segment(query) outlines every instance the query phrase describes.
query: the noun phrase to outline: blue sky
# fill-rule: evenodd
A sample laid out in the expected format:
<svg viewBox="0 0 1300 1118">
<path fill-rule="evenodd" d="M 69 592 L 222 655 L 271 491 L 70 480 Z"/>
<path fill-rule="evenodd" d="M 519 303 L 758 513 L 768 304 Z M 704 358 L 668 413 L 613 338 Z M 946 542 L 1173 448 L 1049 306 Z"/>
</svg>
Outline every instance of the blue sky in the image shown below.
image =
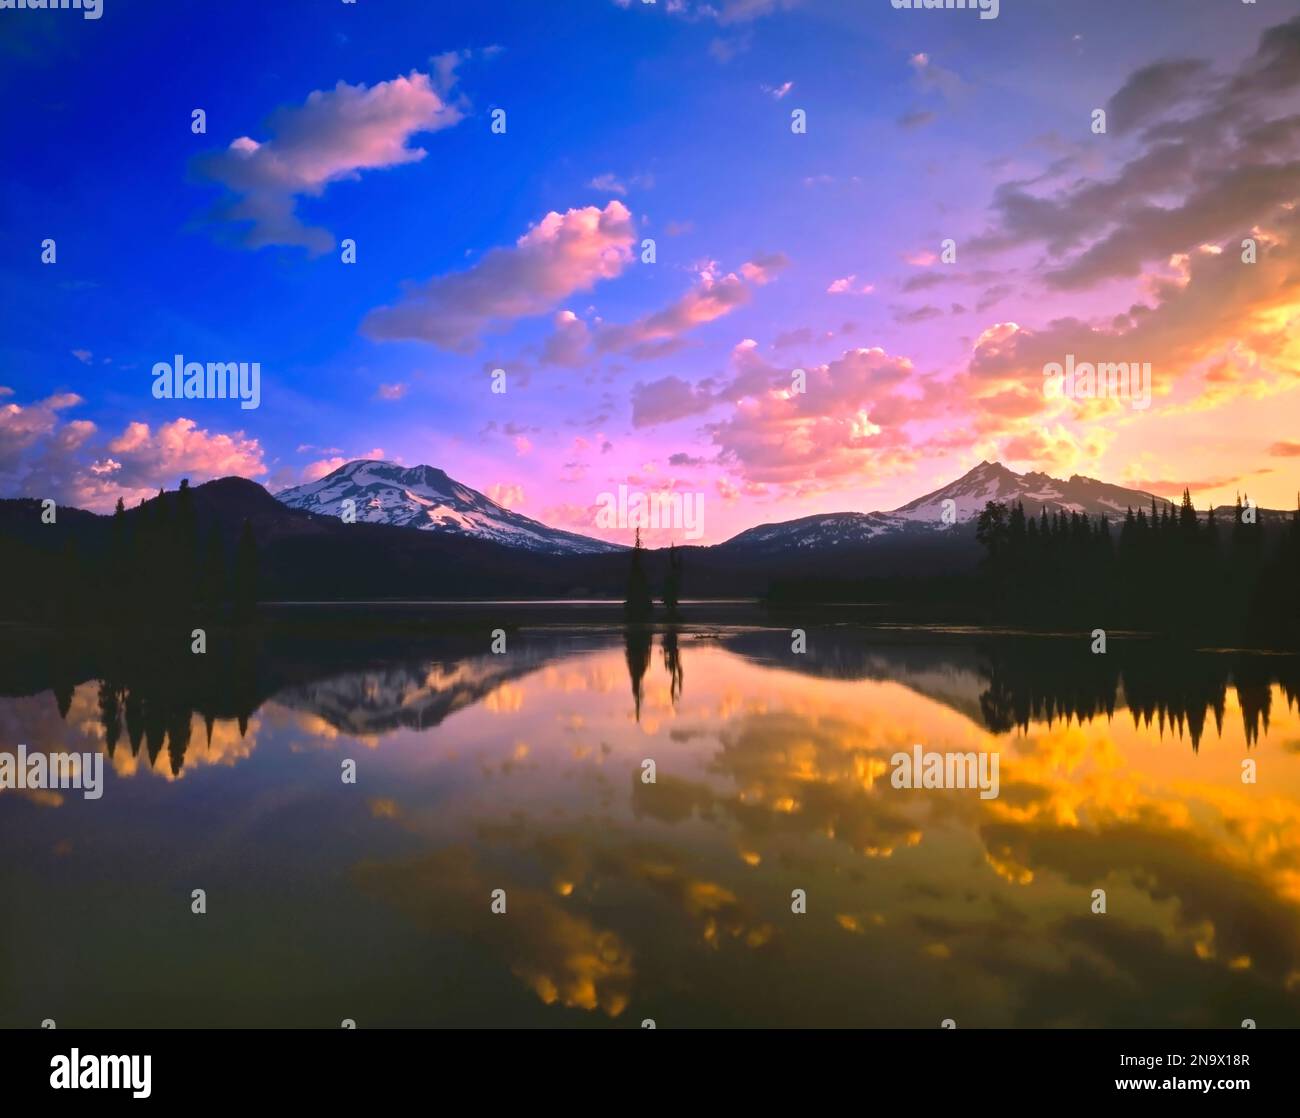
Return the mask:
<svg viewBox="0 0 1300 1118">
<path fill-rule="evenodd" d="M 1184 236 L 1193 263 L 1168 264 L 1169 238 L 1154 238 L 1137 271 L 1095 275 L 1064 291 L 1043 278 L 1109 234 L 1103 218 L 1065 243 L 1044 234 L 995 250 L 966 251 L 950 276 L 931 258 L 946 236 L 962 245 L 1007 232 L 1016 216 L 994 204 L 999 187 L 1028 183 L 1062 213 L 1079 184 L 1116 182 L 1117 211 L 1192 200 L 1214 162 L 1203 148 L 1196 172 L 1144 196 L 1127 167 L 1160 148 L 1159 121 L 1210 104 L 1218 80 L 1265 73 L 1261 34 L 1291 13 L 1276 4 L 1003 2 L 997 21 L 970 12 L 894 12 L 885 0 L 717 0 L 646 4 L 105 0 L 104 18 L 85 21 L 77 12 L 0 12 L 0 140 L 10 158 L 0 187 L 0 487 L 102 508 L 121 492 L 131 499 L 183 477 L 243 472 L 276 489 L 376 450 L 405 464 L 432 463 L 518 509 L 569 528 L 616 484 L 700 489 L 714 498 L 709 539 L 755 523 L 839 508 L 891 508 L 990 456 L 1020 467 L 1182 487 L 1222 498 L 1241 485 L 1282 498 L 1297 415 L 1294 354 L 1274 337 L 1296 305 L 1279 272 L 1259 275 L 1260 289 L 1212 338 L 1191 346 L 1172 327 L 1142 342 L 1167 374 L 1160 407 L 1141 416 L 1086 407 L 1065 413 L 1027 399 L 1034 369 L 1001 363 L 1009 343 L 995 331 L 1013 322 L 1015 345 L 1068 332 L 1052 323 L 1086 323 L 1085 339 L 1134 340 L 1137 320 L 1114 324 L 1139 302 L 1175 317 L 1181 266 L 1199 283 L 1194 253 L 1228 233 L 1209 222 Z M 386 90 L 439 108 L 435 128 L 380 121 L 398 148 L 423 158 L 338 160 L 320 183 L 272 196 L 335 247 L 314 253 L 298 243 L 248 244 L 248 226 L 222 218 L 233 196 L 211 169 L 248 136 L 267 154 L 293 129 L 313 94 L 327 120 L 299 147 L 360 147 L 333 108 Z M 260 361 L 263 403 L 255 412 L 225 402 L 153 400 L 150 367 L 179 353 L 198 361 Z M 407 285 L 436 282 L 432 304 L 417 313 L 443 317 L 476 297 L 455 278 L 467 272 L 495 289 L 482 297 L 495 307 L 453 346 L 417 337 L 382 337 L 363 325 L 377 308 L 398 304 Z M 555 268 L 518 251 L 517 242 L 555 214 L 562 236 L 602 214 L 616 228 L 605 275 Z M 1108 106 L 1121 89 L 1147 98 L 1145 127 L 1099 140 L 1087 129 L 1093 106 Z M 1261 77 L 1238 129 L 1294 111 L 1294 87 L 1267 87 Z M 568 364 L 543 360 L 566 311 L 589 340 Z M 783 414 L 780 388 L 795 367 L 822 370 L 803 409 Z M 1205 59 L 1206 69 L 1164 84 L 1140 77 L 1160 60 Z M 506 314 L 495 301 L 498 273 L 482 268 L 493 250 L 520 303 Z M 1275 191 L 1250 220 L 1267 225 L 1285 210 Z M 1241 155 L 1243 175 L 1291 153 Z M 507 369 L 509 391 L 490 393 L 487 369 Z M 39 244 L 55 238 L 58 264 L 42 265 Z M 354 238 L 358 261 L 346 266 L 336 242 Z M 207 112 L 207 134 L 191 133 L 191 110 Z M 790 111 L 808 114 L 807 134 L 792 134 Z M 639 261 L 644 238 L 656 240 L 657 262 Z M 495 108 L 507 113 L 503 135 L 490 131 Z M 1190 440 L 1218 440 L 1193 461 Z"/>
</svg>

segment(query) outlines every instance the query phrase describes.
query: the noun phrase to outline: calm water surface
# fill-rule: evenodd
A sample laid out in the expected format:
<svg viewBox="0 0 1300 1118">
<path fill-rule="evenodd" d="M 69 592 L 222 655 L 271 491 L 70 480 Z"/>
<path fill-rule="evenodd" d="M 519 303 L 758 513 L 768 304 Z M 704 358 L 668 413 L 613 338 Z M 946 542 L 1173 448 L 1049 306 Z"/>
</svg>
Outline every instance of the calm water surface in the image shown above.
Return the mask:
<svg viewBox="0 0 1300 1118">
<path fill-rule="evenodd" d="M 487 638 L 409 641 L 343 654 L 308 641 L 215 651 L 201 673 L 187 663 L 46 664 L 0 681 L 0 749 L 104 751 L 105 794 L 0 791 L 0 1026 L 192 1026 L 527 1026 L 869 1026 L 1176 1026 L 1300 1026 L 1300 675 L 1294 658 L 1204 653 L 1088 656 L 1086 642 L 887 632 L 843 624 L 810 629 L 807 655 L 791 654 L 789 630 L 735 624 L 629 634 L 617 626 L 531 626 L 511 632 L 507 655 L 487 655 Z M 987 801 L 971 790 L 896 790 L 889 781 L 891 755 L 919 743 L 931 750 L 998 751 L 1001 795 Z M 207 891 L 207 915 L 191 914 L 191 890 Z M 794 889 L 806 890 L 807 914 L 790 911 Z M 506 892 L 506 915 L 490 911 L 495 889 Z M 344 761 L 356 761 L 356 785 L 341 781 Z M 1257 782 L 1243 784 L 1243 760 L 1256 762 Z M 643 760 L 656 762 L 656 783 L 641 781 Z M 1094 913 L 1093 890 L 1106 890 L 1106 914 Z"/>
</svg>

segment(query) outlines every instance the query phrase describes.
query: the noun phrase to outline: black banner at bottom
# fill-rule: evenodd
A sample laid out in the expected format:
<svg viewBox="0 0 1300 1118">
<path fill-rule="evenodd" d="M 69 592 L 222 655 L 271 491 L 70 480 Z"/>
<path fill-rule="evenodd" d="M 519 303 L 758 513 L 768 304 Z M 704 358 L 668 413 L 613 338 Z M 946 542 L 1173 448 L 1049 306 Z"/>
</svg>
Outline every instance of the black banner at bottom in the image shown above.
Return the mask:
<svg viewBox="0 0 1300 1118">
<path fill-rule="evenodd" d="M 344 1029 L 327 1031 L 9 1031 L 0 1040 L 0 1076 L 7 1103 L 58 1101 L 55 1095 L 95 1104 L 116 1097 L 124 1101 L 228 1103 L 278 1101 L 331 1106 L 372 1103 L 391 1095 L 457 1088 L 492 1099 L 553 1096 L 560 1087 L 617 1105 L 619 1097 L 642 1103 L 661 1093 L 740 1096 L 761 1091 L 769 1100 L 790 1090 L 805 1103 L 844 1092 L 847 1077 L 868 1076 L 858 1087 L 893 1087 L 919 1103 L 989 1099 L 1016 1102 L 1109 1100 L 1121 1097 L 1184 1102 L 1197 1096 L 1228 1104 L 1240 1095 L 1256 1101 L 1289 1096 L 1295 1081 L 1295 1032 L 1246 1029 L 1216 1032 L 959 1030 L 897 1031 L 701 1031 L 635 1029 L 602 1031 L 424 1031 Z"/>
</svg>

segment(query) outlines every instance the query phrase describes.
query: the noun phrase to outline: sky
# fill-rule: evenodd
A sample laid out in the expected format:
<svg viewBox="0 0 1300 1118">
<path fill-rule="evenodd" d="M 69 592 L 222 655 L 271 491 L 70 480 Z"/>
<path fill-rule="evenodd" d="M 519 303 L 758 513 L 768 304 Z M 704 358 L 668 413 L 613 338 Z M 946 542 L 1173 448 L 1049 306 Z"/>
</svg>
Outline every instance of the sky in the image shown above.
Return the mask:
<svg viewBox="0 0 1300 1118">
<path fill-rule="evenodd" d="M 102 511 L 174 486 L 238 473 L 279 491 L 361 457 L 435 466 L 513 509 L 558 527 L 623 541 L 629 530 L 596 526 L 602 494 L 618 490 L 702 494 L 705 544 L 757 525 L 824 512 L 890 510 L 988 460 L 1063 477 L 1076 474 L 1220 505 L 1242 491 L 1266 507 L 1295 508 L 1300 469 L 1300 11 L 1294 3 L 1205 0 L 1002 0 L 995 20 L 964 10 L 895 10 L 889 0 L 438 0 L 224 0 L 104 0 L 100 19 L 76 11 L 0 10 L 0 303 L 0 496 L 35 496 Z M 183 361 L 259 363 L 260 401 L 155 398 L 154 366 Z M 1045 390 L 1044 366 L 1067 361 L 1150 364 L 1150 400 L 1066 398 Z"/>
</svg>

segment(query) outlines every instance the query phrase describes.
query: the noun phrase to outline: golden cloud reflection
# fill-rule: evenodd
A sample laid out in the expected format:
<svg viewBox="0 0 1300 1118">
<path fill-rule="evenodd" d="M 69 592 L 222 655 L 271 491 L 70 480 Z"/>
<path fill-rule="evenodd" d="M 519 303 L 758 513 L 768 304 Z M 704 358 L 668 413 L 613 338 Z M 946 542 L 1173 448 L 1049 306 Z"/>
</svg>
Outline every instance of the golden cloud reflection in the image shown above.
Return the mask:
<svg viewBox="0 0 1300 1118">
<path fill-rule="evenodd" d="M 43 749 L 104 750 L 117 777 L 161 776 L 168 798 L 185 797 L 188 774 L 208 771 L 203 787 L 250 802 L 221 807 L 259 830 L 255 864 L 297 866 L 314 843 L 334 844 L 304 869 L 324 876 L 313 888 L 341 911 L 386 915 L 406 935 L 472 958 L 480 981 L 498 976 L 501 1013 L 624 1023 L 646 1017 L 700 1025 L 894 1025 L 926 1027 L 949 1015 L 969 1026 L 1219 1024 L 1235 1016 L 1300 1025 L 1300 737 L 1295 676 L 1245 665 L 1228 676 L 1204 669 L 1193 686 L 1116 672 L 1083 680 L 1032 657 L 1024 679 L 959 640 L 940 646 L 835 647 L 807 660 L 759 646 L 765 633 L 748 631 L 660 656 L 640 642 L 633 657 L 617 642 L 496 663 L 384 665 L 285 686 L 252 705 L 211 698 L 204 706 L 95 683 L 0 703 L 0 731 Z M 895 788 L 892 758 L 919 745 L 931 751 L 997 755 L 1001 781 L 992 799 L 973 789 Z M 339 784 L 340 758 L 358 760 L 358 785 Z M 506 890 L 507 913 L 490 911 L 494 889 Z M 75 842 L 74 863 L 95 845 Z M 220 836 L 235 851 L 242 830 Z M 356 890 L 379 905 L 356 906 Z"/>
<path fill-rule="evenodd" d="M 1029 720 L 1021 731 L 991 732 L 960 696 L 941 700 L 900 682 L 820 678 L 759 664 L 715 646 L 689 653 L 685 693 L 675 706 L 659 686 L 644 686 L 640 735 L 627 733 L 628 698 L 623 688 L 583 689 L 581 706 L 571 706 L 575 678 L 605 679 L 618 667 L 618 651 L 591 653 L 571 668 L 522 679 L 536 783 L 473 805 L 476 836 L 487 849 L 533 860 L 553 881 L 544 898 L 594 928 L 611 892 L 636 912 L 655 913 L 652 935 L 637 923 L 618 928 L 621 995 L 639 997 L 632 959 L 656 972 L 668 962 L 650 958 L 687 935 L 699 948 L 778 946 L 793 970 L 852 976 L 863 968 L 842 958 L 849 944 L 864 937 L 906 977 L 922 964 L 937 968 L 933 996 L 967 1003 L 964 1017 L 994 1023 L 1098 1023 L 1115 1017 L 1110 1000 L 1136 982 L 1180 1024 L 1209 1024 L 1224 997 L 1253 998 L 1300 1022 L 1295 977 L 1300 968 L 1300 759 L 1279 747 L 1300 732 L 1300 710 L 1281 687 L 1272 687 L 1263 732 L 1228 687 L 1217 734 L 1211 729 L 1195 753 L 1170 725 L 1118 711 L 1110 718 Z M 889 758 L 919 742 L 940 751 L 997 750 L 1001 761 L 1001 794 L 985 801 L 976 791 L 892 788 Z M 615 744 L 604 767 L 625 773 L 626 800 L 612 799 L 602 826 L 590 827 L 578 776 L 595 771 L 591 753 L 572 749 L 574 731 Z M 550 992 L 576 989 L 569 967 L 526 958 L 508 964 L 537 993 L 573 1005 L 598 1001 Z M 1242 784 L 1240 760 L 1250 755 L 1268 775 L 1257 784 Z M 808 916 L 790 916 L 791 886 L 809 890 Z M 671 965 L 708 985 L 690 952 Z M 469 738 L 487 726 L 469 710 L 459 733 Z M 657 761 L 655 784 L 639 778 L 644 756 Z M 493 726 L 496 740 L 507 743 L 523 724 Z M 1070 1005 L 1043 999 L 1053 987 L 1072 990 Z M 1106 914 L 1091 911 L 1094 889 L 1106 890 Z M 549 938 L 564 924 L 532 918 Z M 1192 992 L 1168 995 L 1171 973 Z M 647 729 L 644 709 L 653 706 L 658 724 Z"/>
</svg>

